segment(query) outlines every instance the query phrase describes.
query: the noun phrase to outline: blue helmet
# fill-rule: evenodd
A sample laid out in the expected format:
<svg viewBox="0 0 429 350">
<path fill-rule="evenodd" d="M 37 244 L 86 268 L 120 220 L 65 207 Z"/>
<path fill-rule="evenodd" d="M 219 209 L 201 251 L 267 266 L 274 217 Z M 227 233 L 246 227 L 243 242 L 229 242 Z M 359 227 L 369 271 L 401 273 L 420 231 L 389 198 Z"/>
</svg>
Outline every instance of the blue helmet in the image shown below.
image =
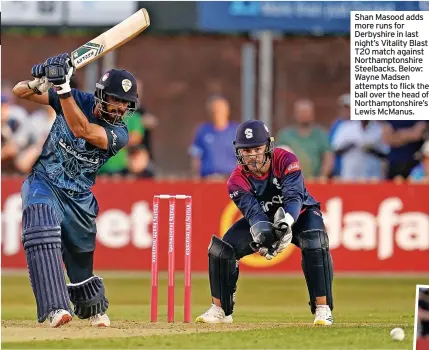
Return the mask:
<svg viewBox="0 0 429 350">
<path fill-rule="evenodd" d="M 265 123 L 261 121 L 257 120 L 247 120 L 239 125 L 236 131 L 236 136 L 233 142 L 235 149 L 235 154 L 240 165 L 245 165 L 243 157 L 241 154 L 240 149 L 247 149 L 259 147 L 265 145 L 267 145 L 265 152 L 266 157 L 263 164 L 265 164 L 268 159 L 272 154 L 274 146 L 274 138 L 270 134 L 269 130 Z"/>
<path fill-rule="evenodd" d="M 123 123 L 121 116 L 113 115 L 107 111 L 107 96 L 111 96 L 117 99 L 128 102 L 128 106 L 126 114 L 135 110 L 137 106 L 138 101 L 137 86 L 137 82 L 134 76 L 128 71 L 121 69 L 111 69 L 104 74 L 101 79 L 97 82 L 95 94 L 94 94 L 96 101 L 100 103 L 100 109 L 103 119 L 110 124 Z"/>
<path fill-rule="evenodd" d="M 138 103 L 137 84 L 136 78 L 129 72 L 123 69 L 111 69 L 106 72 L 96 85 L 96 89 L 95 96 L 101 99 L 103 96 L 103 94 L 110 95 L 122 100 L 130 102 L 130 104 L 133 108 Z"/>
</svg>

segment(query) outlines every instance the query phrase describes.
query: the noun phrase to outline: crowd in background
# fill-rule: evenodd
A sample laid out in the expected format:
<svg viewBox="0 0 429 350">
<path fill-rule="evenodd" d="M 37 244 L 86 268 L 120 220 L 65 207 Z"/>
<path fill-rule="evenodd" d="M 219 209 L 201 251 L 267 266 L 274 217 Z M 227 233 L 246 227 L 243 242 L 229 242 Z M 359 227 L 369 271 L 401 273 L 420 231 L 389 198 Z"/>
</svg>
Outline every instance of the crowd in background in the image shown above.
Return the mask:
<svg viewBox="0 0 429 350">
<path fill-rule="evenodd" d="M 328 131 L 318 125 L 314 103 L 308 99 L 300 99 L 295 102 L 293 112 L 295 124 L 280 130 L 275 137 L 276 146 L 286 149 L 297 155 L 305 178 L 324 180 L 333 178 L 350 181 L 394 179 L 398 178 L 419 181 L 429 177 L 429 123 L 414 121 L 395 121 L 383 122 L 350 120 L 350 94 L 344 94 L 338 98 L 338 115 Z M 193 174 L 205 178 L 227 178 L 235 165 L 235 158 L 231 145 L 238 124 L 229 120 L 229 105 L 227 99 L 221 96 L 210 98 L 208 107 L 212 120 L 200 126 L 196 134 L 190 150 Z"/>
<path fill-rule="evenodd" d="M 275 136 L 275 145 L 288 150 L 297 155 L 305 178 L 324 180 L 333 178 L 348 181 L 406 179 L 414 181 L 421 181 L 429 179 L 429 122 L 417 121 L 395 121 L 383 122 L 350 120 L 350 94 L 344 94 L 337 99 L 338 114 L 329 130 L 318 125 L 313 101 L 309 99 L 300 99 L 295 102 L 293 109 L 294 124 L 281 129 Z M 1 102 L 2 174 L 27 174 L 40 153 L 42 146 L 55 119 L 55 114 L 51 106 L 42 106 L 31 114 L 19 105 L 11 92 L 12 86 L 5 81 L 2 90 Z M 207 121 L 198 126 L 188 151 L 190 157 L 189 176 L 195 179 L 218 180 L 225 180 L 237 164 L 232 143 L 238 123 L 231 120 L 231 109 L 227 96 L 215 95 L 207 99 Z M 157 146 L 152 137 L 152 133 L 159 123 L 159 119 L 145 109 L 143 102 L 143 81 L 138 81 L 140 105 L 133 115 L 125 120 L 129 131 L 129 144 L 100 169 L 100 175 L 111 176 L 128 176 L 136 178 L 151 178 L 156 176 L 156 161 L 153 155 L 153 147 Z"/>
</svg>

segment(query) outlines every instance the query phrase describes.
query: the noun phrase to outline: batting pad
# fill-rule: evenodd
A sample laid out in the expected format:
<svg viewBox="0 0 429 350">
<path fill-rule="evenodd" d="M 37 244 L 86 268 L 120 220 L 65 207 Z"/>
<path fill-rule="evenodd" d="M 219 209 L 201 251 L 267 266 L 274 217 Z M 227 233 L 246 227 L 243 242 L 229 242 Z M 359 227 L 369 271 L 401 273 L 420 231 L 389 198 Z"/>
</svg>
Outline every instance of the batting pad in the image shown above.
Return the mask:
<svg viewBox="0 0 429 350">
<path fill-rule="evenodd" d="M 72 313 L 66 286 L 65 278 L 62 266 L 61 249 L 61 234 L 60 225 L 53 208 L 46 204 L 35 204 L 26 208 L 23 213 L 22 232 L 22 241 L 25 251 L 30 280 L 31 285 L 36 299 L 38 323 L 44 322 L 50 312 L 59 309 L 63 309 Z"/>
</svg>

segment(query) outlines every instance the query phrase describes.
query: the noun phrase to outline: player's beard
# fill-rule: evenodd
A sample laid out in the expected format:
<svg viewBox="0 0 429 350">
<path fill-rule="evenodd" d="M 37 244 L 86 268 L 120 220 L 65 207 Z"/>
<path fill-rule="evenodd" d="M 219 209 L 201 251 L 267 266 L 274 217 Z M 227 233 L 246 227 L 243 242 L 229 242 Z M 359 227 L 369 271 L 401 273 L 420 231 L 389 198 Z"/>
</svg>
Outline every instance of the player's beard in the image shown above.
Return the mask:
<svg viewBox="0 0 429 350">
<path fill-rule="evenodd" d="M 246 165 L 249 170 L 250 171 L 256 173 L 262 170 L 265 165 L 267 161 L 267 157 L 266 155 L 262 155 L 262 159 L 261 160 L 257 159 L 260 157 L 258 155 L 258 157 L 254 159 L 250 159 L 250 160 L 246 162 Z"/>
<path fill-rule="evenodd" d="M 127 112 L 126 110 L 125 113 L 121 114 L 119 110 L 117 108 L 113 108 L 113 109 L 109 111 L 107 106 L 108 102 L 103 101 L 102 103 L 101 100 L 98 104 L 98 114 L 99 118 L 104 120 L 105 121 L 110 124 L 116 125 L 122 123 L 125 115 Z"/>
</svg>

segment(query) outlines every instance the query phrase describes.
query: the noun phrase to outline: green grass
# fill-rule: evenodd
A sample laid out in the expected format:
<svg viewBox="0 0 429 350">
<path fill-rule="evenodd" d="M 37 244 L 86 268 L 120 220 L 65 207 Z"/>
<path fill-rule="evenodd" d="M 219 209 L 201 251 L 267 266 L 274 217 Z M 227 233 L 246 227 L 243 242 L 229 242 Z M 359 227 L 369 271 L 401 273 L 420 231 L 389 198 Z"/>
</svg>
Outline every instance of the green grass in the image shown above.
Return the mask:
<svg viewBox="0 0 429 350">
<path fill-rule="evenodd" d="M 245 349 L 277 348 L 288 349 L 412 349 L 415 285 L 423 282 L 421 278 L 387 277 L 356 277 L 352 278 L 336 277 L 334 284 L 335 309 L 333 314 L 336 326 L 329 328 L 312 327 L 313 316 L 309 311 L 306 286 L 303 277 L 259 276 L 242 275 L 239 281 L 233 328 L 226 325 L 166 324 L 166 278 L 160 278 L 160 323 L 155 325 L 149 324 L 150 280 L 147 276 L 107 274 L 102 274 L 106 285 L 107 294 L 110 301 L 109 314 L 112 320 L 112 329 L 103 333 L 101 337 L 88 339 L 87 332 L 101 331 L 84 328 L 85 324 L 74 321 L 69 325 L 58 330 L 46 330 L 44 325 L 40 331 L 67 332 L 67 326 L 75 339 L 60 340 L 67 337 L 61 332 L 56 340 L 7 341 L 2 343 L 3 348 L 163 348 Z M 11 327 L 33 327 L 31 319 L 37 327 L 35 305 L 27 276 L 2 276 L 2 320 L 6 322 L 6 328 L 2 325 L 2 335 Z M 209 289 L 207 277 L 193 277 L 192 313 L 194 318 L 205 311 L 210 306 Z M 176 321 L 183 321 L 183 281 L 179 276 L 176 280 Z M 393 342 L 388 333 L 396 326 L 404 327 L 407 336 L 403 342 Z M 112 332 L 136 328 L 125 337 L 116 337 Z M 79 340 L 79 334 L 83 328 L 86 332 Z M 153 331 L 158 331 L 158 335 L 149 335 Z M 43 335 L 35 339 L 46 339 Z"/>
</svg>

